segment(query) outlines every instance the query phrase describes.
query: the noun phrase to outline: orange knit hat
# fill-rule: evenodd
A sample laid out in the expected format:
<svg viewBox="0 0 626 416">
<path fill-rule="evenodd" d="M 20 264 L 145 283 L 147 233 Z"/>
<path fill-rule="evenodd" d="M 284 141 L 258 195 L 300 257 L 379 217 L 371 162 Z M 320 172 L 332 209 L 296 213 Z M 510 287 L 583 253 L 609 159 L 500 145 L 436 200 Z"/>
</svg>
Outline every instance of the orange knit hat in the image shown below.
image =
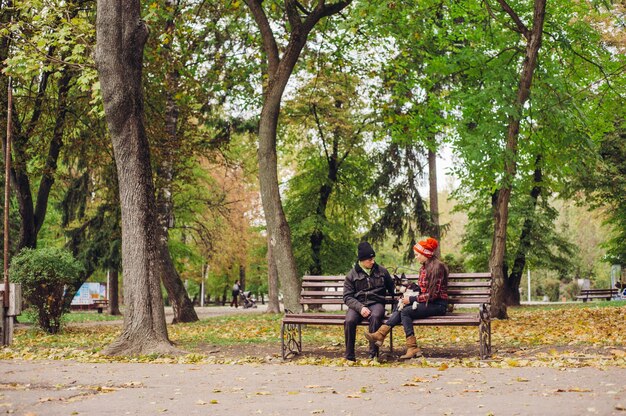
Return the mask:
<svg viewBox="0 0 626 416">
<path fill-rule="evenodd" d="M 435 239 L 430 237 L 425 240 L 419 241 L 413 248 L 415 255 L 419 253 L 429 258 L 433 256 L 434 253 L 438 246 L 438 241 Z"/>
</svg>

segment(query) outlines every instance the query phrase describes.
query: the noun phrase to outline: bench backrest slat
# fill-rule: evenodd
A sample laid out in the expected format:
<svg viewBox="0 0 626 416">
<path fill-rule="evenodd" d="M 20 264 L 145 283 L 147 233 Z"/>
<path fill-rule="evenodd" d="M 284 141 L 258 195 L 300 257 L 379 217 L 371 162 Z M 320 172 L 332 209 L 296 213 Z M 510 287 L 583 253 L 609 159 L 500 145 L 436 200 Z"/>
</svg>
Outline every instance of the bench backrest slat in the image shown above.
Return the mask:
<svg viewBox="0 0 626 416">
<path fill-rule="evenodd" d="M 450 273 L 448 280 L 448 287 L 449 303 L 454 304 L 489 304 L 491 301 L 492 289 L 492 279 L 490 273 Z M 322 276 L 304 275 L 302 282 L 302 289 L 300 302 L 303 306 L 308 305 L 343 305 L 343 287 L 345 275 L 327 276 Z M 417 274 L 404 275 L 408 279 L 415 282 L 418 278 Z M 388 296 L 387 303 L 391 304 L 397 301 L 393 298 Z"/>
</svg>

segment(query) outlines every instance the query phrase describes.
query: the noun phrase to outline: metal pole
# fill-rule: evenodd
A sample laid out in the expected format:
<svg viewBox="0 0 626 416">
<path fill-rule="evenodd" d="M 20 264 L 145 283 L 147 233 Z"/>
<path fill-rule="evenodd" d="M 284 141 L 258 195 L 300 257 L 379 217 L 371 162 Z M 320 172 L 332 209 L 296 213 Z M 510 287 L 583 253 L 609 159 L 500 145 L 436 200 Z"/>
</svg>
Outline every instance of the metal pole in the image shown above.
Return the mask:
<svg viewBox="0 0 626 416">
<path fill-rule="evenodd" d="M 528 301 L 530 304 L 531 300 L 531 283 L 530 268 L 528 268 L 527 271 L 527 275 L 528 293 Z"/>
<path fill-rule="evenodd" d="M 201 285 L 200 307 L 204 307 L 205 289 L 205 271 L 206 265 L 203 265 L 203 270 L 201 278 L 202 278 Z"/>
<path fill-rule="evenodd" d="M 5 189 L 4 212 L 4 248 L 3 246 L 4 256 L 4 291 L 3 295 L 4 321 L 2 326 L 4 333 L 2 339 L 7 346 L 11 338 L 10 329 L 11 326 L 9 320 L 14 318 L 8 316 L 9 304 L 9 273 L 8 269 L 9 255 L 9 224 L 10 190 L 11 145 L 12 125 L 12 79 L 10 76 L 8 80 L 7 103 L 7 129 L 5 151 Z"/>
</svg>

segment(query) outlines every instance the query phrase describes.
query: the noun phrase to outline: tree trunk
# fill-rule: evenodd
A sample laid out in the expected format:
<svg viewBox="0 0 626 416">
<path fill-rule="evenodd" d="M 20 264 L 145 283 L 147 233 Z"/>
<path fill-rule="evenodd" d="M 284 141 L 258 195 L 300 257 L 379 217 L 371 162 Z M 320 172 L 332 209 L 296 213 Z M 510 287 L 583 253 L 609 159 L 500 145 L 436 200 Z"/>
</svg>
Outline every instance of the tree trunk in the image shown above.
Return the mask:
<svg viewBox="0 0 626 416">
<path fill-rule="evenodd" d="M 316 211 L 316 215 L 322 223 L 327 220 L 326 211 L 330 197 L 337 180 L 339 167 L 338 156 L 338 138 L 333 139 L 333 153 L 327 158 L 328 166 L 327 182 L 320 187 L 319 194 L 318 205 Z M 313 275 L 322 275 L 323 273 L 321 262 L 321 254 L 322 244 L 325 236 L 320 227 L 316 227 L 310 236 L 310 240 L 312 252 L 312 263 L 310 267 L 310 273 Z"/>
<path fill-rule="evenodd" d="M 108 299 L 109 300 L 108 307 L 108 314 L 116 316 L 121 314 L 119 307 L 119 271 L 115 268 L 109 268 L 108 284 L 109 288 Z"/>
<path fill-rule="evenodd" d="M 271 245 L 268 244 L 268 251 L 267 255 L 268 267 L 268 300 L 267 313 L 280 313 L 280 306 L 278 294 L 279 294 L 278 281 L 278 274 L 276 269 L 276 265 L 273 258 L 271 249 Z"/>
<path fill-rule="evenodd" d="M 168 298 L 173 310 L 173 317 L 172 324 L 187 322 L 194 322 L 199 320 L 191 300 L 188 295 L 187 291 L 174 265 L 170 255 L 167 242 L 167 238 L 163 236 L 163 232 L 161 232 L 160 247 L 162 254 L 163 267 L 161 270 L 161 280 L 168 294 Z"/>
<path fill-rule="evenodd" d="M 269 243 L 272 251 L 283 293 L 285 308 L 292 310 L 297 310 L 299 304 L 300 284 L 298 277 L 296 264 L 292 249 L 290 228 L 285 217 L 280 195 L 277 170 L 276 137 L 277 123 L 283 87 L 272 94 L 273 100 L 267 99 L 261 113 L 259 132 L 259 147 L 258 151 L 259 167 L 259 175 L 262 203 L 267 224 Z M 286 84 L 287 78 L 282 82 Z"/>
<path fill-rule="evenodd" d="M 28 166 L 32 159 L 29 155 L 32 150 L 31 138 L 34 134 L 41 117 L 45 113 L 46 93 L 51 70 L 46 70 L 41 73 L 39 80 L 38 89 L 28 121 L 23 129 L 17 111 L 13 113 L 17 132 L 14 143 L 13 152 L 14 162 L 12 166 L 12 178 L 18 201 L 20 216 L 20 233 L 17 250 L 27 247 L 36 248 L 38 235 L 47 213 L 49 195 L 55 180 L 54 175 L 57 169 L 57 161 L 62 147 L 68 109 L 68 97 L 71 80 L 74 74 L 70 67 L 65 66 L 61 71 L 58 83 L 57 107 L 54 116 L 55 122 L 42 176 L 37 193 L 37 198 L 34 202 L 28 170 Z M 67 20 L 73 19 L 83 7 L 70 1 L 67 6 L 68 10 Z M 49 46 L 47 55 L 51 56 L 56 52 L 57 46 Z M 61 54 L 61 62 L 67 56 L 68 52 Z"/>
<path fill-rule="evenodd" d="M 518 247 L 510 275 L 508 276 L 506 288 L 506 304 L 509 306 L 520 306 L 520 295 L 519 288 L 521 281 L 523 272 L 526 265 L 526 258 L 531 242 L 531 235 L 534 224 L 534 214 L 542 188 L 541 184 L 542 180 L 541 160 L 541 156 L 537 156 L 536 161 L 536 166 L 533 179 L 534 185 L 530 193 L 531 201 L 531 205 L 528 209 L 519 240 Z"/>
<path fill-rule="evenodd" d="M 150 163 L 149 147 L 145 131 L 142 80 L 143 49 L 148 35 L 147 27 L 140 17 L 140 2 L 136 0 L 97 0 L 96 59 L 108 129 L 111 136 L 117 169 L 120 196 L 122 227 L 122 263 L 124 274 L 124 289 L 125 309 L 123 330 L 118 338 L 102 352 L 107 355 L 136 355 L 177 353 L 168 337 L 160 283 L 160 272 L 163 267 L 162 257 L 165 253 L 161 249 L 155 209 L 156 203 Z"/>
<path fill-rule="evenodd" d="M 67 111 L 67 103 L 70 81 L 72 76 L 67 68 L 62 71 L 58 84 L 59 90 L 57 100 L 57 107 L 55 117 L 55 124 L 42 176 L 37 194 L 37 201 L 33 201 L 30 179 L 28 175 L 28 158 L 27 154 L 30 150 L 29 137 L 33 128 L 36 121 L 31 119 L 33 127 L 28 128 L 28 132 L 20 131 L 17 136 L 13 150 L 15 160 L 12 169 L 15 180 L 21 222 L 20 227 L 20 238 L 17 246 L 19 251 L 22 248 L 35 248 L 37 243 L 37 237 L 46 215 L 50 190 L 54 182 L 54 175 L 56 171 L 59 154 L 61 149 Z M 48 82 L 43 82 L 39 93 L 43 95 Z"/>
<path fill-rule="evenodd" d="M 157 195 L 157 205 L 158 219 L 161 229 L 160 242 L 163 250 L 164 268 L 161 275 L 161 279 L 167 292 L 169 301 L 173 310 L 173 324 L 184 322 L 194 322 L 199 320 L 193 304 L 171 259 L 168 246 L 169 236 L 169 230 L 174 224 L 174 211 L 171 188 L 174 179 L 173 158 L 172 151 L 168 151 L 164 156 L 157 167 L 157 180 L 159 185 Z M 178 147 L 178 128 L 179 109 L 174 97 L 178 90 L 178 81 L 179 75 L 174 66 L 166 68 L 165 81 L 166 106 L 165 113 L 165 146 L 171 149 Z M 171 65 L 170 51 L 171 43 L 162 45 L 162 52 L 164 61 Z M 173 36 L 174 26 L 173 18 L 169 18 L 166 23 L 165 32 Z M 175 11 L 168 7 L 173 16 Z M 167 6 L 177 7 L 169 2 Z"/>
<path fill-rule="evenodd" d="M 292 249 L 290 229 L 285 217 L 280 196 L 277 168 L 276 137 L 278 120 L 282 96 L 310 32 L 321 18 L 338 13 L 352 1 L 346 0 L 326 5 L 324 1 L 319 1 L 311 11 L 306 13 L 303 21 L 297 2 L 285 2 L 285 11 L 290 31 L 288 44 L 282 57 L 279 56 L 279 49 L 274 36 L 272 27 L 263 9 L 261 0 L 245 0 L 260 30 L 267 64 L 267 82 L 263 92 L 263 104 L 259 124 L 259 147 L 258 152 L 260 189 L 263 208 L 267 225 L 268 239 L 276 265 L 279 280 L 283 291 L 285 308 L 299 311 L 300 282 L 298 278 L 296 264 Z"/>
<path fill-rule="evenodd" d="M 429 205 L 432 228 L 431 235 L 440 242 L 441 237 L 439 219 L 438 196 L 437 164 L 436 162 L 437 158 L 435 151 L 429 148 L 428 153 L 429 184 Z M 438 256 L 440 256 L 441 250 L 441 242 L 434 253 Z M 434 138 L 433 139 L 433 144 L 437 144 Z"/>
<path fill-rule="evenodd" d="M 245 291 L 246 283 L 246 277 L 245 268 L 243 265 L 239 265 L 239 274 L 240 288 L 241 292 Z"/>
<path fill-rule="evenodd" d="M 494 230 L 490 266 L 493 277 L 493 299 L 491 311 L 493 317 L 501 319 L 508 319 L 506 301 L 507 287 L 505 267 L 506 233 L 508 221 L 508 206 L 512 189 L 512 183 L 516 173 L 516 164 L 519 130 L 524 104 L 528 100 L 534 72 L 537 62 L 539 50 L 541 46 L 543 28 L 545 16 L 546 0 L 535 0 L 532 31 L 527 28 L 504 0 L 498 0 L 504 10 L 509 14 L 516 25 L 519 32 L 523 34 L 527 40 L 526 53 L 521 72 L 516 100 L 513 104 L 516 111 L 509 118 L 506 146 L 504 154 L 504 173 L 501 186 L 498 192 L 496 206 L 494 210 Z"/>
</svg>

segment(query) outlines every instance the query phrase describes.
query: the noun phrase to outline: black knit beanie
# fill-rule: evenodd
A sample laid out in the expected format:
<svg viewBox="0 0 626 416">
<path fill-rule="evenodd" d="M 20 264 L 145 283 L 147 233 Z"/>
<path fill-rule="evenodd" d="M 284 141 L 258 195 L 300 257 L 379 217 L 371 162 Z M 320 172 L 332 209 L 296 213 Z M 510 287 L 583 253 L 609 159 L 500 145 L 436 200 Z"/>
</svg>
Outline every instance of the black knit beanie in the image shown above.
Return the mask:
<svg viewBox="0 0 626 416">
<path fill-rule="evenodd" d="M 363 260 L 369 259 L 373 257 L 375 257 L 375 252 L 371 246 L 368 242 L 361 242 L 358 246 L 358 260 L 362 261 Z"/>
</svg>

